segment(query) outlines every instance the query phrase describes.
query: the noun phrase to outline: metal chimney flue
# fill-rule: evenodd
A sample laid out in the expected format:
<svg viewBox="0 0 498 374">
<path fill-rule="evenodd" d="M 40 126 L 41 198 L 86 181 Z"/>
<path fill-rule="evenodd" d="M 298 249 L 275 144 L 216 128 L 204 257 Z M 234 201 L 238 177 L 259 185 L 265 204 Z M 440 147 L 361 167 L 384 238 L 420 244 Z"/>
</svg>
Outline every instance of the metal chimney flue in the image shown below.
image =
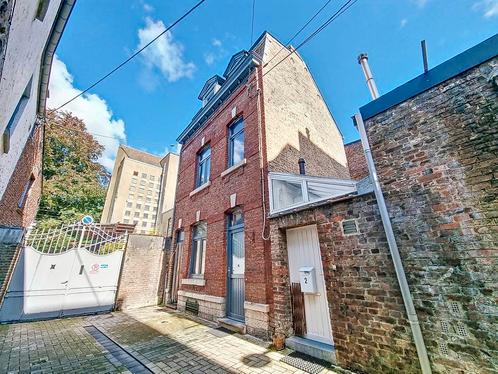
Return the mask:
<svg viewBox="0 0 498 374">
<path fill-rule="evenodd" d="M 372 97 L 374 100 L 378 98 L 379 97 L 379 93 L 376 85 L 371 71 L 368 62 L 368 55 L 365 53 L 363 53 L 358 56 L 358 62 L 361 66 L 370 92 Z"/>
<path fill-rule="evenodd" d="M 305 167 L 305 163 L 306 163 L 304 159 L 305 158 L 299 158 L 298 162 L 299 168 L 299 172 L 301 175 L 305 175 L 306 174 Z"/>
</svg>

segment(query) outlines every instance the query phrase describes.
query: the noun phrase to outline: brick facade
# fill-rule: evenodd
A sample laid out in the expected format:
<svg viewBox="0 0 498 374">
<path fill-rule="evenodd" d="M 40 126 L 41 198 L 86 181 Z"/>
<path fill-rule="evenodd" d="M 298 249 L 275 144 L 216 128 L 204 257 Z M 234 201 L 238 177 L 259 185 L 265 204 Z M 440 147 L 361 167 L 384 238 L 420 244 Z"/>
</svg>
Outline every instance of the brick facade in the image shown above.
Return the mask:
<svg viewBox="0 0 498 374">
<path fill-rule="evenodd" d="M 128 239 L 127 247 L 124 253 L 123 265 L 120 277 L 117 295 L 117 309 L 126 309 L 157 305 L 161 298 L 164 282 L 164 275 L 162 270 L 164 269 L 169 257 L 169 253 L 164 251 L 164 237 L 158 236 L 131 234 Z"/>
<path fill-rule="evenodd" d="M 363 148 L 360 140 L 358 140 L 344 145 L 345 149 L 349 171 L 351 178 L 355 180 L 361 180 L 369 175 L 368 168 L 365 157 L 363 152 Z"/>
<path fill-rule="evenodd" d="M 262 239 L 263 225 L 263 218 L 258 127 L 257 104 L 258 97 L 255 90 L 242 83 L 225 103 L 215 113 L 198 133 L 183 145 L 181 153 L 176 200 L 175 229 L 180 219 L 185 233 L 181 270 L 181 279 L 188 279 L 191 251 L 191 239 L 192 227 L 197 221 L 196 213 L 200 211 L 200 220 L 207 223 L 207 243 L 205 261 L 204 285 L 181 284 L 180 291 L 217 297 L 218 304 L 223 304 L 227 291 L 226 218 L 231 208 L 230 196 L 236 194 L 235 205 L 244 211 L 245 241 L 245 300 L 255 303 L 266 305 L 270 304 L 271 296 L 268 280 L 270 277 L 269 244 Z M 246 164 L 226 175 L 221 175 L 227 168 L 228 161 L 227 148 L 228 126 L 238 118 L 244 118 L 245 154 Z M 195 189 L 195 183 L 197 152 L 203 147 L 202 140 L 211 147 L 211 167 L 209 187 L 190 196 L 191 192 Z M 204 312 L 204 317 L 212 320 L 224 315 L 224 305 L 213 306 L 218 312 L 210 314 Z M 268 326 L 259 335 L 268 337 Z M 248 79 L 252 81 L 258 72 L 254 70 Z M 178 308 L 182 309 L 182 300 L 180 296 Z M 232 108 L 237 112 L 232 119 Z M 251 331 L 249 323 L 246 330 Z M 255 330 L 261 326 L 253 326 Z"/>
<path fill-rule="evenodd" d="M 42 177 L 42 159 L 43 127 L 37 126 L 27 141 L 20 158 L 17 163 L 14 173 L 8 184 L 5 192 L 0 202 L 0 225 L 19 227 L 27 227 L 33 222 L 38 208 L 39 200 L 41 195 Z M 26 186 L 30 183 L 30 178 L 34 178 L 23 206 L 21 208 L 18 206 Z"/>
<path fill-rule="evenodd" d="M 371 147 L 414 300 L 434 372 L 493 372 L 498 370 L 497 315 L 498 280 L 497 276 L 498 250 L 498 86 L 492 76 L 498 66 L 496 57 L 419 95 L 385 111 L 366 121 Z"/>
<path fill-rule="evenodd" d="M 272 266 L 274 298 L 274 312 L 272 323 L 276 335 L 289 337 L 294 334 L 292 326 L 292 311 L 286 238 L 286 229 L 316 224 L 318 233 L 333 335 L 336 352 L 336 361 L 338 365 L 360 372 L 379 373 L 391 372 L 395 370 L 406 373 L 419 371 L 417 356 L 412 340 L 394 269 L 374 196 L 371 193 L 344 201 L 333 203 L 271 219 Z M 341 221 L 355 218 L 359 233 L 355 235 L 343 235 Z"/>
</svg>

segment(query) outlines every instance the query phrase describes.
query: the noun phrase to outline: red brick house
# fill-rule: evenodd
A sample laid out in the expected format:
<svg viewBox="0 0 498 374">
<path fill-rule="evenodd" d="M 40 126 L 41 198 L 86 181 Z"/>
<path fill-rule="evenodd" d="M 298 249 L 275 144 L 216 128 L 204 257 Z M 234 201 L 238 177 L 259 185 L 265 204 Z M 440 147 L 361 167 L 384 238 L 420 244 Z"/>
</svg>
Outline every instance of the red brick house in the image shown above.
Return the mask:
<svg viewBox="0 0 498 374">
<path fill-rule="evenodd" d="M 205 318 L 266 338 L 271 337 L 270 318 L 273 301 L 271 256 L 267 216 L 269 209 L 269 173 L 299 174 L 299 158 L 304 159 L 307 171 L 312 175 L 349 179 L 349 173 L 341 135 L 305 63 L 296 52 L 271 69 L 291 52 L 268 33 L 264 33 L 248 51 L 241 51 L 232 57 L 222 77 L 217 75 L 207 81 L 199 95 L 202 107 L 179 137 L 181 147 L 175 214 L 176 235 L 174 276 L 169 301 L 177 301 L 179 310 L 190 310 Z"/>
</svg>

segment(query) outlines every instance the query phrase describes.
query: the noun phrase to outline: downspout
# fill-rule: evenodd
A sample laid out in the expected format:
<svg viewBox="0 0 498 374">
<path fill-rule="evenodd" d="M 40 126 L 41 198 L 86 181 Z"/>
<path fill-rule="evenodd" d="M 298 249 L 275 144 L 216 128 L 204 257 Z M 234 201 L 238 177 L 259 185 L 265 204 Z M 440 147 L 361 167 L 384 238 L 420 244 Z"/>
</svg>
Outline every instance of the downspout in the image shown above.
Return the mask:
<svg viewBox="0 0 498 374">
<path fill-rule="evenodd" d="M 376 170 L 369 143 L 367 134 L 361 114 L 358 113 L 354 115 L 355 123 L 359 131 L 362 144 L 369 172 L 381 217 L 389 248 L 407 315 L 416 348 L 421 369 L 423 374 L 428 374 L 432 373 L 427 351 L 421 330 L 420 325 L 413 301 L 397 244 L 395 238 L 391 222 L 381 187 Z M 379 96 L 373 77 L 369 68 L 366 53 L 359 56 L 358 61 L 362 66 L 372 98 L 376 100 Z"/>
</svg>

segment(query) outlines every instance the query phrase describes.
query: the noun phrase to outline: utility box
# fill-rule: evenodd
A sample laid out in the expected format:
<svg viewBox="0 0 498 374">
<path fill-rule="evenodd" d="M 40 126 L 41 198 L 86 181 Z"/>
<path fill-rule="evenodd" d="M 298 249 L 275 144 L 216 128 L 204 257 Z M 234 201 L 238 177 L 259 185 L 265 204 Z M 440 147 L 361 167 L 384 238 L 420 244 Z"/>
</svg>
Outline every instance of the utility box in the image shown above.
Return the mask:
<svg viewBox="0 0 498 374">
<path fill-rule="evenodd" d="M 301 291 L 306 294 L 314 294 L 318 293 L 316 281 L 315 268 L 311 266 L 307 266 L 299 268 L 300 277 L 300 281 Z"/>
</svg>

